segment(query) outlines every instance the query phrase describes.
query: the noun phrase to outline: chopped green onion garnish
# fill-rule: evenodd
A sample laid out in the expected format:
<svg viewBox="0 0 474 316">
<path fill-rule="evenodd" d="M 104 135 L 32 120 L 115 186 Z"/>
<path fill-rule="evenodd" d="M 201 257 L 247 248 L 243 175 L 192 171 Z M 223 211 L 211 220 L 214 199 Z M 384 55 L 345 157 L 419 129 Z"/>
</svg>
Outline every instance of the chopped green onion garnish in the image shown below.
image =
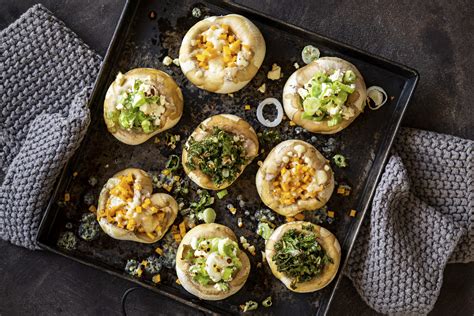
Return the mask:
<svg viewBox="0 0 474 316">
<path fill-rule="evenodd" d="M 333 156 L 333 160 L 336 165 L 341 168 L 344 168 L 348 166 L 348 164 L 346 158 L 344 156 L 340 154 L 337 154 Z"/>
<path fill-rule="evenodd" d="M 258 303 L 250 300 L 245 303 L 245 305 L 240 305 L 240 306 L 244 313 L 245 312 L 253 310 L 256 310 L 258 307 Z"/>
<path fill-rule="evenodd" d="M 174 155 L 170 155 L 168 160 L 166 163 L 166 168 L 170 170 L 171 172 L 176 170 L 179 168 L 180 164 L 180 160 L 179 156 L 172 154 Z"/>
<path fill-rule="evenodd" d="M 262 304 L 264 307 L 268 307 L 272 306 L 272 297 L 271 296 L 267 297 L 264 301 L 263 299 Z"/>
<path fill-rule="evenodd" d="M 225 189 L 223 190 L 222 190 L 218 192 L 217 191 L 217 196 L 220 200 L 221 199 L 228 195 L 228 191 Z"/>
</svg>

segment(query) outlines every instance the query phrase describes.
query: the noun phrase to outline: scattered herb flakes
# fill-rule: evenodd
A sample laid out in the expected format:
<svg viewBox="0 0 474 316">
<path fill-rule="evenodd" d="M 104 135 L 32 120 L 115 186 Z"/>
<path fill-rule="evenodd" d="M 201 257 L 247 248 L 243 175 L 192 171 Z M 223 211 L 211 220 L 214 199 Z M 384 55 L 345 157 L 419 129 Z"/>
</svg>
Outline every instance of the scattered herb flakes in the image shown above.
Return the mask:
<svg viewBox="0 0 474 316">
<path fill-rule="evenodd" d="M 259 143 L 261 144 L 265 144 L 269 146 L 273 146 L 274 144 L 278 143 L 282 140 L 281 133 L 276 130 L 270 129 L 266 129 L 262 131 L 264 132 L 259 132 L 257 135 L 259 139 Z"/>
<path fill-rule="evenodd" d="M 145 266 L 145 270 L 147 273 L 154 274 L 159 274 L 162 269 L 163 264 L 161 259 L 162 258 L 155 255 L 151 255 L 145 260 L 147 263 Z"/>
<path fill-rule="evenodd" d="M 132 276 L 136 276 L 139 277 L 142 275 L 143 271 L 141 264 L 138 261 L 134 259 L 128 259 L 125 268 L 125 272 Z"/>
<path fill-rule="evenodd" d="M 202 12 L 200 8 L 196 7 L 195 6 L 192 10 L 192 16 L 195 18 L 200 18 L 202 16 Z"/>
<path fill-rule="evenodd" d="M 344 168 L 348 166 L 348 164 L 347 160 L 344 156 L 340 154 L 337 154 L 333 156 L 333 160 L 337 167 Z"/>
<path fill-rule="evenodd" d="M 254 301 L 250 300 L 250 301 L 245 302 L 245 304 L 240 305 L 240 307 L 244 313 L 245 312 L 255 310 L 258 308 L 258 303 Z"/>
<path fill-rule="evenodd" d="M 93 213 L 85 213 L 87 214 L 83 214 L 80 223 L 78 230 L 78 234 L 80 238 L 86 241 L 91 241 L 95 239 L 99 236 L 100 228 L 100 227 L 96 219 L 96 215 Z"/>
<path fill-rule="evenodd" d="M 57 242 L 57 246 L 66 250 L 72 250 L 76 249 L 77 243 L 77 239 L 73 232 L 67 231 L 68 232 L 63 232 L 60 236 Z"/>
<path fill-rule="evenodd" d="M 98 182 L 97 178 L 93 176 L 91 176 L 90 178 L 89 176 L 88 182 L 90 186 L 95 186 Z"/>
</svg>

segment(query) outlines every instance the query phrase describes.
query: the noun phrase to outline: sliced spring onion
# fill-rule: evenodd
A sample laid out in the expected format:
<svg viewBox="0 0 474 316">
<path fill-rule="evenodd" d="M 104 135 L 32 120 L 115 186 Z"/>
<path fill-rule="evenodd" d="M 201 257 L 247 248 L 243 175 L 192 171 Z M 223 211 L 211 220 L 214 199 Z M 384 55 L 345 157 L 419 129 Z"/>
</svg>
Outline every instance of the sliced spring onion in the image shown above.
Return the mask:
<svg viewBox="0 0 474 316">
<path fill-rule="evenodd" d="M 223 190 L 222 190 L 218 192 L 217 191 L 217 196 L 220 200 L 221 199 L 228 195 L 228 191 L 225 189 Z"/>
<path fill-rule="evenodd" d="M 344 168 L 348 166 L 348 164 L 346 158 L 344 156 L 340 154 L 337 154 L 333 156 L 333 160 L 336 165 L 341 168 Z"/>
<path fill-rule="evenodd" d="M 268 307 L 272 306 L 272 297 L 271 296 L 267 297 L 264 301 L 263 299 L 262 304 L 264 307 Z"/>
<path fill-rule="evenodd" d="M 387 93 L 384 90 L 384 89 L 378 86 L 372 86 L 367 89 L 367 102 L 369 109 L 374 110 L 376 110 L 383 106 L 387 101 L 388 99 Z"/>
<path fill-rule="evenodd" d="M 171 155 L 170 155 L 168 160 L 166 163 L 165 167 L 171 171 L 171 172 L 176 170 L 179 168 L 180 164 L 180 160 L 179 156 L 173 154 Z"/>
<path fill-rule="evenodd" d="M 207 223 L 214 223 L 216 218 L 216 213 L 214 209 L 212 208 L 207 208 L 202 211 L 203 212 L 198 213 L 197 218 Z"/>
<path fill-rule="evenodd" d="M 257 118 L 260 123 L 266 127 L 275 127 L 279 125 L 282 121 L 283 117 L 283 109 L 282 105 L 278 99 L 274 98 L 267 98 L 260 102 L 260 103 L 257 108 Z M 266 105 L 270 105 L 268 104 L 274 104 L 277 110 L 277 116 L 274 121 L 270 121 L 267 119 L 263 117 L 263 109 Z"/>
<path fill-rule="evenodd" d="M 311 63 L 312 62 L 320 57 L 320 53 L 319 49 L 311 45 L 308 45 L 304 47 L 302 51 L 302 58 L 304 63 L 307 64 Z"/>
</svg>

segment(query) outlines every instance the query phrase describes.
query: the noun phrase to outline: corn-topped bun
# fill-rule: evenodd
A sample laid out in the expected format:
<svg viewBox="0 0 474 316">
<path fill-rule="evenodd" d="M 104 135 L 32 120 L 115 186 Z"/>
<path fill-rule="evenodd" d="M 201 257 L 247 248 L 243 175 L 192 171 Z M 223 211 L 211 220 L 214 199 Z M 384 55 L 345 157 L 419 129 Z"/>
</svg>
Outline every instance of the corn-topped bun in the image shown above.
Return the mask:
<svg viewBox="0 0 474 316">
<path fill-rule="evenodd" d="M 256 182 L 257 190 L 263 202 L 270 208 L 281 215 L 288 216 L 293 216 L 305 210 L 315 210 L 325 205 L 329 199 L 334 189 L 334 178 L 332 170 L 328 162 L 320 152 L 309 143 L 299 140 L 287 140 L 277 145 L 269 154 L 258 171 L 256 177 Z"/>
<path fill-rule="evenodd" d="M 187 33 L 183 39 L 179 55 L 179 60 L 182 71 L 191 82 L 202 89 L 217 93 L 230 93 L 240 90 L 254 77 L 263 61 L 266 51 L 264 38 L 256 26 L 248 19 L 240 15 L 232 14 L 224 16 L 206 18 L 194 25 Z"/>
<path fill-rule="evenodd" d="M 107 182 L 100 193 L 97 214 L 97 219 L 103 231 L 113 238 L 121 240 L 127 240 L 145 243 L 153 243 L 161 239 L 174 221 L 177 215 L 178 207 L 177 203 L 173 197 L 167 194 L 159 193 L 152 194 L 152 182 L 150 176 L 144 171 L 140 169 L 131 168 L 120 171 L 110 178 Z"/>
</svg>

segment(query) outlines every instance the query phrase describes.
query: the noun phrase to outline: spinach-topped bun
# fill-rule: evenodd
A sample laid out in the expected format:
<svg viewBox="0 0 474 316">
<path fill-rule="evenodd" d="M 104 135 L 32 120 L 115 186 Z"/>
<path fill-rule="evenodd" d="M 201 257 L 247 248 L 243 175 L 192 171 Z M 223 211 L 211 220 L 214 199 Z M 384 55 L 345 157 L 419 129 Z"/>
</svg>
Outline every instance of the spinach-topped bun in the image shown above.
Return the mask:
<svg viewBox="0 0 474 316">
<path fill-rule="evenodd" d="M 124 143 L 131 145 L 137 145 L 142 143 L 157 134 L 174 126 L 180 120 L 183 110 L 183 97 L 180 89 L 172 78 L 167 74 L 159 70 L 148 68 L 138 68 L 129 71 L 125 74 L 119 73 L 114 81 L 108 89 L 104 103 L 104 117 L 108 130 L 119 140 Z"/>
<path fill-rule="evenodd" d="M 366 87 L 363 77 L 354 65 L 342 59 L 334 57 L 322 57 L 295 71 L 289 78 L 285 85 L 283 92 L 283 103 L 286 114 L 295 123 L 311 132 L 326 134 L 336 133 L 347 127 L 364 109 L 366 97 Z"/>
<path fill-rule="evenodd" d="M 300 140 L 287 140 L 277 145 L 269 154 L 259 169 L 256 176 L 256 184 L 257 190 L 263 202 L 272 210 L 284 216 L 293 216 L 303 211 L 310 211 L 318 209 L 325 205 L 333 193 L 334 187 L 334 175 L 329 163 L 325 158 L 315 147 L 308 143 Z"/>
<path fill-rule="evenodd" d="M 242 288 L 246 281 L 250 272 L 250 263 L 248 257 L 243 251 L 239 249 L 237 238 L 231 229 L 223 225 L 211 223 L 213 224 L 202 224 L 197 226 L 191 230 L 185 235 L 178 248 L 176 258 L 176 272 L 182 286 L 190 293 L 204 300 L 219 300 L 224 299 L 234 294 Z"/>
<path fill-rule="evenodd" d="M 213 190 L 220 190 L 225 188 L 232 184 L 240 175 L 248 164 L 257 156 L 259 147 L 258 138 L 253 128 L 244 120 L 237 116 L 228 114 L 220 114 L 209 118 L 203 121 L 193 132 L 188 139 L 183 149 L 182 156 L 182 163 L 185 171 L 189 178 L 202 188 Z"/>
<path fill-rule="evenodd" d="M 331 232 L 324 228 L 309 222 L 297 221 L 299 222 L 292 222 L 279 226 L 270 237 L 266 244 L 265 251 L 266 259 L 274 275 L 285 284 L 286 287 L 292 291 L 302 293 L 313 292 L 326 286 L 332 281 L 336 274 L 340 263 L 341 251 L 339 243 L 336 238 Z"/>
<path fill-rule="evenodd" d="M 151 194 L 153 190 L 151 177 L 144 170 L 133 168 L 128 168 L 117 173 L 107 181 L 100 193 L 97 212 L 97 219 L 99 224 L 103 231 L 113 238 L 121 240 L 125 240 L 134 241 L 142 243 L 154 243 L 161 239 L 172 224 L 177 216 L 178 208 L 178 204 L 172 196 L 162 193 Z"/>
<path fill-rule="evenodd" d="M 264 38 L 256 26 L 248 19 L 240 15 L 231 14 L 225 16 L 209 17 L 195 24 L 186 34 L 180 47 L 179 58 L 181 69 L 188 79 L 199 88 L 216 93 L 231 93 L 241 89 L 255 76 L 263 61 L 266 50 Z"/>
</svg>

